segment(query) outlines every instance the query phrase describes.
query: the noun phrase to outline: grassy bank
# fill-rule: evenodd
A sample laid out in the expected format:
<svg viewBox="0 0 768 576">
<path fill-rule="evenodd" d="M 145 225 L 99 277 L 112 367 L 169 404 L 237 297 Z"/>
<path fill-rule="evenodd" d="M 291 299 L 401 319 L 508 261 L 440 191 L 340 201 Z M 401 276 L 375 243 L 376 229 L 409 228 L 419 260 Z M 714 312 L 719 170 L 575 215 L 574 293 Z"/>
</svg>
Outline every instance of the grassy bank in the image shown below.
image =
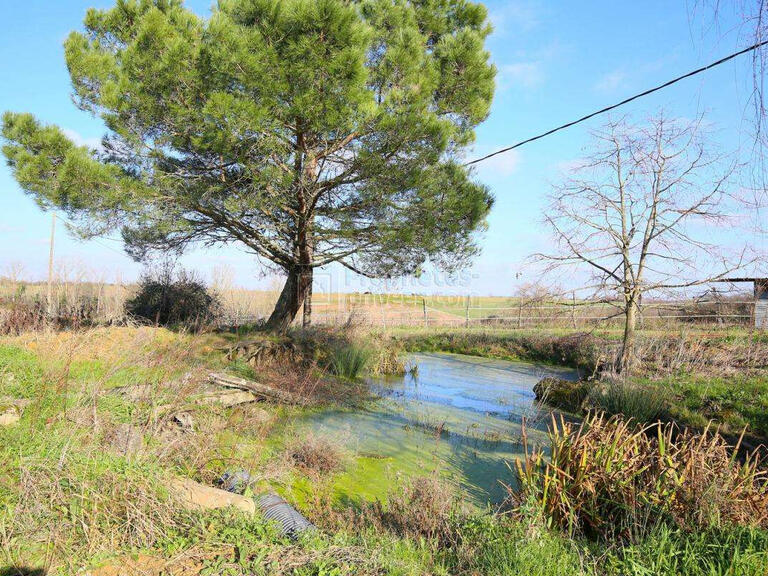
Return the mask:
<svg viewBox="0 0 768 576">
<path fill-rule="evenodd" d="M 712 420 L 728 436 L 738 436 L 745 427 L 752 444 L 768 441 L 768 338 L 764 333 L 733 329 L 711 332 L 645 333 L 637 344 L 641 367 L 627 381 L 630 388 L 646 395 L 639 402 L 663 403 L 666 417 L 682 425 L 701 430 Z M 395 332 L 392 337 L 410 351 L 441 351 L 509 360 L 521 360 L 563 365 L 578 368 L 582 376 L 593 377 L 610 367 L 617 349 L 616 334 L 601 332 L 589 335 L 562 332 L 500 331 L 466 331 L 417 330 Z M 586 383 L 584 397 L 595 383 Z M 626 393 L 628 402 L 632 394 Z"/>
<path fill-rule="evenodd" d="M 116 328 L 66 333 L 40 333 L 0 339 L 0 396 L 5 404 L 23 403 L 21 420 L 0 430 L 0 574 L 34 573 L 71 574 L 85 567 L 107 566 L 102 575 L 118 574 L 109 566 L 129 569 L 137 561 L 148 574 L 441 575 L 507 575 L 734 574 L 764 574 L 768 569 L 768 533 L 758 528 L 720 523 L 693 531 L 662 523 L 641 536 L 620 542 L 595 540 L 558 531 L 531 505 L 506 516 L 467 510 L 460 493 L 432 478 L 398 482 L 384 503 L 350 506 L 331 498 L 331 480 L 346 469 L 354 455 L 339 441 L 277 434 L 283 423 L 353 391 L 356 386 L 341 367 L 332 387 L 318 384 L 317 364 L 302 376 L 276 366 L 261 369 L 240 359 L 227 360 L 223 351 L 233 342 L 224 335 L 189 336 L 151 328 Z M 184 476 L 213 486 L 222 473 L 235 467 L 253 471 L 257 481 L 254 490 L 270 487 L 289 495 L 291 486 L 301 485 L 306 491 L 298 504 L 321 530 L 296 542 L 286 539 L 260 517 L 231 511 L 195 512 L 185 510 L 168 489 L 171 477 Z M 262 402 L 231 407 L 197 402 L 211 369 L 244 372 L 314 398 L 307 406 L 292 407 Z M 339 356 L 356 366 L 360 359 L 343 345 Z M 317 357 L 344 363 L 324 347 Z M 329 390 L 331 394 L 316 396 L 316 390 Z"/>
<path fill-rule="evenodd" d="M 602 341 L 590 335 L 559 332 L 526 332 L 518 331 L 500 332 L 496 331 L 432 330 L 406 331 L 395 331 L 392 336 L 395 341 L 401 343 L 407 352 L 446 352 L 515 361 L 531 361 L 577 368 L 586 375 L 591 375 L 602 362 Z"/>
</svg>

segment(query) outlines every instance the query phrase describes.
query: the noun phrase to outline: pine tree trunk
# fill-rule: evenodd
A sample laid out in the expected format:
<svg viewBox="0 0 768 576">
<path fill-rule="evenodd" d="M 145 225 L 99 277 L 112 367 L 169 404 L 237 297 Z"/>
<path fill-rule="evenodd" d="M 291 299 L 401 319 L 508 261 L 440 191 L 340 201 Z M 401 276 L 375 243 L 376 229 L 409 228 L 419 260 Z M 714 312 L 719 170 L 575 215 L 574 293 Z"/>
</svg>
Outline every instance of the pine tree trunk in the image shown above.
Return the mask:
<svg viewBox="0 0 768 576">
<path fill-rule="evenodd" d="M 634 353 L 635 345 L 635 336 L 638 313 L 638 305 L 633 297 L 627 304 L 625 311 L 625 324 L 620 359 L 617 368 L 619 372 L 628 374 L 634 366 L 636 361 Z"/>
<path fill-rule="evenodd" d="M 265 330 L 276 332 L 285 332 L 295 319 L 304 302 L 312 283 L 313 270 L 310 266 L 302 269 L 296 268 L 289 270 L 285 284 L 272 313 L 265 326 Z"/>
</svg>

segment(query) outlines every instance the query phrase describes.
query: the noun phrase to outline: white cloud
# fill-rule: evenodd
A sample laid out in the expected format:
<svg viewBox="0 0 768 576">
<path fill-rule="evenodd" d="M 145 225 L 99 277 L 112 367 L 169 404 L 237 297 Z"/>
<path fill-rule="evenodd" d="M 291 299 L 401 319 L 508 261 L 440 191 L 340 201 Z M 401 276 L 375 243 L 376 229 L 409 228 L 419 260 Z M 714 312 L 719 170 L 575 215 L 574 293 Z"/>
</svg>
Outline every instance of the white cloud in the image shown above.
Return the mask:
<svg viewBox="0 0 768 576">
<path fill-rule="evenodd" d="M 584 167 L 585 163 L 584 159 L 570 159 L 572 160 L 567 160 L 557 163 L 555 167 L 558 173 L 566 175 L 578 170 Z"/>
<path fill-rule="evenodd" d="M 614 92 L 626 82 L 627 76 L 623 71 L 614 71 L 603 76 L 595 85 L 595 90 L 599 92 L 610 93 Z"/>
<path fill-rule="evenodd" d="M 527 61 L 501 65 L 499 67 L 499 85 L 501 89 L 506 89 L 515 86 L 521 86 L 528 89 L 536 87 L 542 83 L 544 76 L 542 69 L 541 63 L 537 61 Z"/>
<path fill-rule="evenodd" d="M 492 157 L 476 165 L 477 173 L 482 180 L 489 180 L 496 179 L 500 177 L 507 177 L 517 172 L 520 166 L 521 158 L 520 152 L 516 150 L 512 150 Z M 468 156 L 468 159 L 476 159 L 492 152 L 501 147 L 482 146 L 474 149 Z"/>
<path fill-rule="evenodd" d="M 515 32 L 524 31 L 528 31 L 536 27 L 541 22 L 540 12 L 540 8 L 531 2 L 511 1 L 513 2 L 506 2 L 500 7 L 494 8 L 489 11 L 489 18 L 494 27 L 494 34 L 498 36 L 503 36 Z"/>
<path fill-rule="evenodd" d="M 83 136 L 78 132 L 74 130 L 63 127 L 62 131 L 66 137 L 70 139 L 76 146 L 85 146 L 92 150 L 100 150 L 102 146 L 101 142 L 101 138 L 88 138 Z"/>
</svg>

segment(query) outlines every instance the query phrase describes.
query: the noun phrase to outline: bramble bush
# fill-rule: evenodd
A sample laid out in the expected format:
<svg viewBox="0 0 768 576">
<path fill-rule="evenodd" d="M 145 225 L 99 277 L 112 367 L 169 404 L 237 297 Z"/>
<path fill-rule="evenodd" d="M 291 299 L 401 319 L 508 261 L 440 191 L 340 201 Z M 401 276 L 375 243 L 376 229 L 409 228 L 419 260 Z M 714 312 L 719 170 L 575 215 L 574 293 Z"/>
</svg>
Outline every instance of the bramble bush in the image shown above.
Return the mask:
<svg viewBox="0 0 768 576">
<path fill-rule="evenodd" d="M 194 274 L 182 269 L 175 271 L 173 267 L 166 265 L 159 269 L 146 271 L 140 280 L 137 294 L 126 303 L 126 312 L 136 318 L 156 325 L 170 327 L 181 327 L 198 331 L 213 324 L 220 317 L 221 307 L 218 296 L 209 291 L 204 283 Z"/>
</svg>

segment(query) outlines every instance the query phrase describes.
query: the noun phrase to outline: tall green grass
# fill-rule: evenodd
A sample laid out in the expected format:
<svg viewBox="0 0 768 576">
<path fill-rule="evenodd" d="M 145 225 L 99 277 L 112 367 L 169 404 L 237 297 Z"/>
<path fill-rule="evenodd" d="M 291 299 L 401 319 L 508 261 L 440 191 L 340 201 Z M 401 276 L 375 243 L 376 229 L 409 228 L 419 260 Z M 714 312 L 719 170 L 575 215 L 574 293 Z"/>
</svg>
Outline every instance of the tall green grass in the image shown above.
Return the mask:
<svg viewBox="0 0 768 576">
<path fill-rule="evenodd" d="M 631 419 L 640 424 L 653 423 L 665 418 L 667 405 L 666 394 L 658 387 L 644 386 L 627 381 L 609 379 L 605 383 L 594 386 L 589 393 L 587 401 L 592 408 L 605 413 L 611 416 L 618 415 Z"/>
<path fill-rule="evenodd" d="M 768 573 L 768 532 L 754 528 L 730 527 L 690 532 L 674 529 L 667 526 L 659 526 L 641 543 L 610 550 L 603 560 L 603 573 L 613 576 L 640 575 L 683 576 L 763 576 Z"/>
<path fill-rule="evenodd" d="M 350 342 L 348 343 L 341 343 L 330 347 L 328 354 L 328 363 L 330 371 L 335 375 L 351 379 L 357 378 L 361 375 L 372 360 L 373 354 L 371 350 L 367 346 L 356 343 Z"/>
</svg>

